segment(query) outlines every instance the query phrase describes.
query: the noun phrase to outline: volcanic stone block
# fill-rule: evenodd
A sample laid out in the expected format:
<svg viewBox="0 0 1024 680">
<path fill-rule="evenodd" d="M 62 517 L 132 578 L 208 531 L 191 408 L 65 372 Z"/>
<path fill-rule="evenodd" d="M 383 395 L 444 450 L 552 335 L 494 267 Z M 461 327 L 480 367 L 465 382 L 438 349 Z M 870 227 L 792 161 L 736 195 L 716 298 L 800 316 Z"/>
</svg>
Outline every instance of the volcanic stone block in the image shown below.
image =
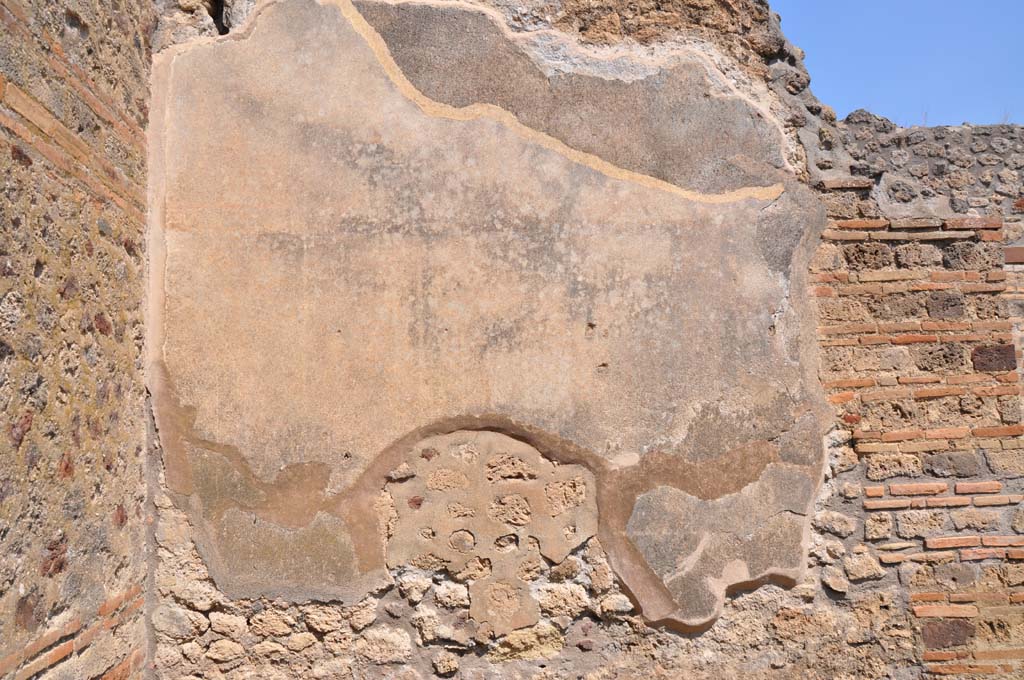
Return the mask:
<svg viewBox="0 0 1024 680">
<path fill-rule="evenodd" d="M 392 580 L 385 487 L 420 483 L 407 457 L 431 437 L 469 431 L 496 431 L 535 451 L 529 469 L 578 470 L 551 496 L 570 506 L 581 488 L 596 505 L 597 532 L 616 572 L 647 619 L 692 628 L 712 621 L 733 584 L 794 583 L 803 571 L 807 517 L 819 480 L 826 409 L 815 373 L 814 319 L 803 292 L 811 254 L 825 219 L 819 204 L 786 168 L 782 124 L 761 104 L 739 93 L 703 54 L 689 47 L 605 54 L 551 32 L 512 34 L 488 11 L 461 4 L 282 0 L 262 5 L 247 30 L 157 56 L 151 135 L 151 272 L 148 370 L 170 490 L 195 523 L 198 546 L 217 584 L 230 596 L 355 599 Z M 523 528 L 536 520 L 541 497 L 509 492 L 493 509 L 500 522 Z M 460 470 L 476 486 L 512 473 L 510 484 L 527 483 L 528 471 L 512 468 Z M 475 551 L 469 537 L 452 530 L 450 548 Z"/>
<path fill-rule="evenodd" d="M 976 347 L 972 352 L 971 356 L 974 369 L 978 371 L 994 372 L 1011 371 L 1016 370 L 1016 359 L 1014 346 L 1010 344 L 1001 344 L 999 345 L 989 345 Z"/>
</svg>

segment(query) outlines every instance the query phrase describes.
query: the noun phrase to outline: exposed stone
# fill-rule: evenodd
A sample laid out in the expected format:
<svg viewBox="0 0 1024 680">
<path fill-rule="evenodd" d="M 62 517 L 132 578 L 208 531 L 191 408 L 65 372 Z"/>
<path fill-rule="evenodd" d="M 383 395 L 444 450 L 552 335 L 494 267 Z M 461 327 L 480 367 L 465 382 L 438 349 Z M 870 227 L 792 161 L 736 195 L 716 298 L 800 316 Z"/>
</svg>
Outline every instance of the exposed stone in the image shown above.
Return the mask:
<svg viewBox="0 0 1024 680">
<path fill-rule="evenodd" d="M 952 619 L 948 620 L 924 621 L 921 628 L 922 638 L 925 646 L 931 649 L 940 649 L 952 647 L 958 647 L 968 642 L 975 634 L 975 626 L 973 622 L 961 619 Z"/>
<path fill-rule="evenodd" d="M 883 480 L 895 477 L 916 477 L 922 474 L 922 462 L 918 456 L 910 454 L 875 454 L 867 457 L 867 467 L 866 476 L 871 480 Z"/>
<path fill-rule="evenodd" d="M 844 569 L 847 576 L 851 581 L 860 581 L 870 579 L 877 579 L 883 577 L 886 572 L 881 566 L 876 558 L 869 553 L 862 553 L 860 554 L 851 554 L 844 558 L 843 563 Z"/>
<path fill-rule="evenodd" d="M 290 633 L 294 624 L 294 620 L 287 616 L 273 609 L 268 609 L 253 616 L 249 622 L 252 632 L 257 635 L 263 637 L 276 637 L 286 635 Z"/>
<path fill-rule="evenodd" d="M 372 597 L 367 597 L 357 605 L 346 610 L 345 613 L 353 630 L 360 631 L 366 628 L 376 621 L 378 600 Z"/>
<path fill-rule="evenodd" d="M 985 469 L 983 458 L 979 452 L 973 451 L 953 451 L 930 454 L 923 457 L 924 470 L 928 473 L 940 477 L 971 477 L 981 474 Z"/>
<path fill-rule="evenodd" d="M 541 612 L 550 617 L 566 616 L 571 619 L 575 618 L 585 611 L 589 605 L 589 597 L 584 587 L 578 584 L 570 583 L 557 583 L 541 586 L 538 600 Z"/>
<path fill-rule="evenodd" d="M 1018 533 L 1024 533 L 1024 506 L 1020 506 L 1014 513 L 1012 523 L 1012 529 Z"/>
<path fill-rule="evenodd" d="M 184 639 L 206 631 L 211 623 L 201 615 L 183 608 L 168 604 L 161 604 L 154 609 L 151 615 L 151 620 L 154 628 L 157 632 L 176 639 Z"/>
<path fill-rule="evenodd" d="M 216 632 L 236 640 L 244 635 L 247 631 L 247 623 L 245 617 L 219 612 L 211 612 L 209 616 L 210 628 Z"/>
<path fill-rule="evenodd" d="M 984 454 L 993 472 L 1000 476 L 1014 478 L 1024 476 L 1024 449 L 996 450 L 986 450 Z"/>
<path fill-rule="evenodd" d="M 436 673 L 443 677 L 452 675 L 459 670 L 459 656 L 447 651 L 442 651 L 432 659 L 432 665 Z"/>
<path fill-rule="evenodd" d="M 488 653 L 488 658 L 494 662 L 503 662 L 518 659 L 536 659 L 551 658 L 558 654 L 564 645 L 564 639 L 561 633 L 553 626 L 544 621 L 530 628 L 514 631 L 501 639 Z"/>
<path fill-rule="evenodd" d="M 998 345 L 984 345 L 976 347 L 972 350 L 971 357 L 975 371 L 1001 372 L 1012 371 L 1016 369 L 1016 360 L 1015 349 L 1012 344 L 1000 344 Z"/>
<path fill-rule="evenodd" d="M 432 584 L 431 580 L 427 577 L 419 574 L 403 574 L 397 580 L 399 591 L 410 603 L 414 605 L 419 603 Z"/>
<path fill-rule="evenodd" d="M 891 514 L 887 513 L 873 513 L 865 520 L 864 529 L 865 539 L 874 541 L 888 538 L 891 536 L 893 528 L 893 520 Z"/>
<path fill-rule="evenodd" d="M 317 643 L 317 637 L 311 633 L 305 632 L 300 633 L 294 633 L 289 636 L 285 644 L 288 649 L 294 652 L 301 651 Z"/>
<path fill-rule="evenodd" d="M 344 624 L 344 619 L 341 612 L 338 608 L 327 606 L 312 606 L 305 609 L 303 613 L 305 622 L 308 627 L 314 631 L 321 633 L 328 633 L 340 629 Z"/>
<path fill-rule="evenodd" d="M 245 650 L 240 644 L 232 640 L 222 639 L 212 643 L 204 656 L 216 662 L 220 663 L 234 660 L 245 655 Z"/>
<path fill-rule="evenodd" d="M 948 530 L 949 522 L 949 516 L 947 512 L 940 510 L 911 510 L 897 513 L 897 534 L 902 538 L 916 538 L 934 536 Z"/>
<path fill-rule="evenodd" d="M 458 583 L 444 582 L 435 587 L 434 598 L 436 603 L 443 607 L 449 608 L 468 607 L 470 603 L 468 590 L 466 586 Z"/>
<path fill-rule="evenodd" d="M 356 641 L 355 652 L 372 663 L 380 665 L 402 663 L 409 660 L 412 650 L 410 637 L 406 632 L 400 629 L 388 626 L 377 626 L 367 631 Z"/>
<path fill-rule="evenodd" d="M 834 566 L 827 566 L 822 571 L 822 581 L 828 588 L 837 593 L 844 594 L 849 592 L 850 584 L 842 570 Z"/>
<path fill-rule="evenodd" d="M 833 511 L 824 511 L 816 514 L 813 521 L 814 526 L 820 530 L 828 532 L 843 538 L 850 536 L 857 530 L 857 520 L 844 514 Z"/>
<path fill-rule="evenodd" d="M 624 594 L 616 593 L 604 597 L 600 602 L 598 608 L 600 614 L 607 617 L 613 617 L 626 615 L 633 611 L 633 604 Z"/>
<path fill-rule="evenodd" d="M 980 531 L 988 531 L 996 529 L 1000 523 L 1001 514 L 998 511 L 975 508 L 963 508 L 951 512 L 950 516 L 954 526 L 959 531 L 967 530 Z"/>
</svg>

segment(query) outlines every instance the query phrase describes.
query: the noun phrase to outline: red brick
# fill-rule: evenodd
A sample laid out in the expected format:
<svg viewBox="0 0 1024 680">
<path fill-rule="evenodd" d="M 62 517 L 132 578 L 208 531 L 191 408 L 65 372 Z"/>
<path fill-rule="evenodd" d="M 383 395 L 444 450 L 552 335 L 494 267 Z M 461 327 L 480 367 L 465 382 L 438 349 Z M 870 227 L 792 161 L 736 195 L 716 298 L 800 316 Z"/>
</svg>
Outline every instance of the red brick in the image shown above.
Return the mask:
<svg viewBox="0 0 1024 680">
<path fill-rule="evenodd" d="M 860 336 L 858 339 L 860 344 L 865 345 L 870 345 L 889 344 L 891 341 L 891 336 L 887 335 L 871 335 L 867 336 Z"/>
<path fill-rule="evenodd" d="M 955 605 L 942 604 L 938 605 L 923 605 L 913 606 L 912 610 L 915 616 L 919 618 L 969 618 L 976 617 L 979 612 L 977 607 L 972 605 Z"/>
<path fill-rule="evenodd" d="M 947 537 L 931 537 L 925 539 L 925 544 L 928 549 L 941 549 L 956 548 L 975 547 L 981 545 L 981 538 L 977 536 L 951 536 Z"/>
<path fill-rule="evenodd" d="M 1004 648 L 1001 649 L 974 650 L 973 654 L 976 659 L 983 660 L 1024 659 L 1024 648 Z"/>
<path fill-rule="evenodd" d="M 956 484 L 956 493 L 961 494 L 994 493 L 999 493 L 1003 488 L 1002 483 L 997 481 L 985 481 L 981 482 L 960 482 Z"/>
<path fill-rule="evenodd" d="M 978 437 L 1007 437 L 1024 435 L 1024 425 L 1005 425 L 1007 426 L 985 427 L 973 428 L 972 433 Z"/>
<path fill-rule="evenodd" d="M 843 324 L 841 325 L 835 325 L 818 327 L 818 332 L 823 335 L 844 334 L 871 333 L 876 331 L 876 324 Z"/>
<path fill-rule="evenodd" d="M 944 227 L 948 229 L 1000 229 L 1003 225 L 1003 219 L 1001 215 L 989 215 L 978 217 L 962 217 L 946 219 Z"/>
<path fill-rule="evenodd" d="M 960 281 L 964 280 L 965 276 L 964 272 L 956 271 L 947 271 L 936 271 L 931 273 L 930 278 L 932 281 L 941 282 L 947 282 Z"/>
<path fill-rule="evenodd" d="M 876 390 L 862 394 L 861 399 L 866 402 L 871 401 L 895 400 L 909 398 L 911 395 L 911 390 L 907 388 L 893 388 L 895 389 Z"/>
<path fill-rule="evenodd" d="M 100 605 L 98 612 L 99 616 L 103 617 L 107 616 L 117 610 L 123 604 L 125 597 L 125 593 L 119 593 L 107 599 L 104 603 Z"/>
<path fill-rule="evenodd" d="M 913 430 L 892 431 L 881 434 L 881 441 L 886 442 L 897 442 L 915 439 L 924 438 L 925 436 L 925 431 L 918 429 Z"/>
<path fill-rule="evenodd" d="M 965 284 L 960 289 L 965 293 L 975 293 L 998 292 L 1002 292 L 1006 290 L 1006 286 L 1001 284 L 975 283 Z"/>
<path fill-rule="evenodd" d="M 884 500 L 865 500 L 863 506 L 865 510 L 878 510 L 901 509 L 906 509 L 910 507 L 910 500 L 894 500 L 886 499 Z"/>
<path fill-rule="evenodd" d="M 927 334 L 907 334 L 905 335 L 895 336 L 891 339 L 892 344 L 902 345 L 904 344 L 927 343 L 937 342 L 939 338 L 935 335 Z"/>
<path fill-rule="evenodd" d="M 971 390 L 974 395 L 985 397 L 1018 395 L 1021 391 L 1019 386 L 1015 385 L 1000 385 L 994 386 L 977 387 Z"/>
<path fill-rule="evenodd" d="M 941 378 L 937 376 L 899 376 L 897 380 L 901 384 L 929 384 L 941 382 Z"/>
<path fill-rule="evenodd" d="M 879 498 L 884 496 L 885 490 L 884 486 L 879 485 L 877 486 L 865 486 L 863 490 L 866 497 L 871 498 Z"/>
<path fill-rule="evenodd" d="M 962 322 L 945 322 L 927 321 L 920 324 L 923 331 L 963 331 L 970 330 L 971 328 L 970 324 Z"/>
<path fill-rule="evenodd" d="M 911 593 L 909 598 L 911 602 L 944 602 L 947 598 L 947 594 L 942 592 L 919 592 L 915 593 Z"/>
<path fill-rule="evenodd" d="M 921 328 L 921 324 L 917 322 L 900 322 L 896 323 L 879 323 L 877 327 L 880 333 L 895 333 L 913 331 L 919 331 Z"/>
<path fill-rule="evenodd" d="M 952 593 L 950 596 L 950 602 L 959 603 L 972 603 L 979 602 L 985 604 L 1004 604 L 1008 602 L 1008 597 L 1006 593 L 1002 592 L 965 592 L 963 593 Z"/>
<path fill-rule="evenodd" d="M 916 495 L 934 495 L 948 491 L 948 484 L 944 482 L 922 482 L 919 483 L 890 484 L 889 489 L 890 494 L 899 496 Z"/>
<path fill-rule="evenodd" d="M 925 667 L 928 673 L 943 675 L 984 674 L 994 674 L 1002 672 L 999 666 L 986 664 L 959 664 L 941 665 L 927 664 Z"/>
<path fill-rule="evenodd" d="M 960 557 L 961 561 L 969 561 L 989 559 L 1001 559 L 1005 557 L 1006 551 L 1002 549 L 994 548 L 973 548 L 960 550 Z"/>
<path fill-rule="evenodd" d="M 966 394 L 966 389 L 958 387 L 952 387 L 948 386 L 946 387 L 924 388 L 913 391 L 913 399 L 928 399 L 952 396 L 960 396 Z"/>
<path fill-rule="evenodd" d="M 871 387 L 875 385 L 875 380 L 870 378 L 856 378 L 854 379 L 846 379 L 831 381 L 823 383 L 823 387 L 827 389 L 846 388 Z"/>
<path fill-rule="evenodd" d="M 932 439 L 960 439 L 970 436 L 970 427 L 951 427 L 934 429 L 925 431 L 925 437 Z"/>
<path fill-rule="evenodd" d="M 946 380 L 948 384 L 964 384 L 986 382 L 993 376 L 980 374 L 970 374 L 968 375 L 948 376 Z"/>
<path fill-rule="evenodd" d="M 926 507 L 960 507 L 970 505 L 971 501 L 970 497 L 958 496 L 951 496 L 953 497 L 932 498 L 928 498 L 926 502 Z"/>
<path fill-rule="evenodd" d="M 992 547 L 1015 547 L 1024 546 L 1024 536 L 982 536 L 983 546 Z"/>
<path fill-rule="evenodd" d="M 973 497 L 973 504 L 980 507 L 989 506 L 999 506 L 1012 504 L 1010 496 L 1002 495 L 997 496 L 981 496 Z"/>
<path fill-rule="evenodd" d="M 843 229 L 860 229 L 871 230 L 887 228 L 890 224 L 889 220 L 883 219 L 844 219 L 842 220 L 835 220 L 830 222 L 831 226 Z"/>
</svg>

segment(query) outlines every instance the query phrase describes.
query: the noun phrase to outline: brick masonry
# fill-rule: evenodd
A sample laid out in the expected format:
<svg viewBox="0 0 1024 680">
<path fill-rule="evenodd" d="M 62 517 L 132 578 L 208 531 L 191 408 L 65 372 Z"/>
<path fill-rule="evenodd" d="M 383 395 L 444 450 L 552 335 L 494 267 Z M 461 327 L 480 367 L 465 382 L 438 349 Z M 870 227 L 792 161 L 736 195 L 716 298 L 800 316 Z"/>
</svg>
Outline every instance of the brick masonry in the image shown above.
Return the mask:
<svg viewBox="0 0 1024 680">
<path fill-rule="evenodd" d="M 928 676 L 1023 676 L 1024 668 L 1024 445 L 1020 391 L 1021 274 L 1012 243 L 1021 237 L 1019 193 L 1021 130 L 1007 127 L 902 131 L 868 114 L 857 113 L 841 130 L 860 159 L 849 170 L 873 176 L 834 180 L 820 186 L 831 217 L 812 270 L 820 317 L 821 379 L 838 418 L 833 483 L 837 492 L 818 519 L 818 526 L 843 540 L 843 568 L 823 568 L 825 587 L 850 592 L 894 582 L 905 592 L 920 669 Z M 953 213 L 940 217 L 917 202 L 917 216 L 898 209 L 891 197 L 903 181 L 906 204 L 924 194 L 950 196 Z M 946 171 L 950 157 L 959 177 L 951 182 Z M 911 169 L 894 167 L 892 157 Z"/>
<path fill-rule="evenodd" d="M 139 674 L 146 653 L 141 594 L 146 572 L 143 464 L 145 425 L 140 359 L 144 262 L 145 148 L 150 30 L 155 12 L 148 2 L 107 3 L 0 0 L 0 406 L 3 431 L 0 435 L 0 677 L 126 678 Z"/>
</svg>

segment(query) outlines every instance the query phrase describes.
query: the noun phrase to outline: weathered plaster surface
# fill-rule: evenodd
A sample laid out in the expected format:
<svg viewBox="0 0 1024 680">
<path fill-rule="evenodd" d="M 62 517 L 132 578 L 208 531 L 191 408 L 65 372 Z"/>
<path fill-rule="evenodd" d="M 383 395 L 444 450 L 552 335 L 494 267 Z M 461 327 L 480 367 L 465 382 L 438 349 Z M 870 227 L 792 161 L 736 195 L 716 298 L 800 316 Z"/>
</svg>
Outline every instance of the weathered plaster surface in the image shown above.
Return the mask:
<svg viewBox="0 0 1024 680">
<path fill-rule="evenodd" d="M 811 315 L 801 290 L 823 213 L 809 193 L 782 171 L 781 134 L 756 105 L 722 91 L 710 66 L 681 48 L 656 65 L 616 66 L 626 77 L 574 72 L 569 61 L 547 69 L 487 12 L 457 4 L 386 4 L 285 0 L 262 7 L 246 35 L 170 50 L 157 58 L 151 139 L 152 263 L 148 368 L 170 489 L 197 526 L 197 543 L 218 585 L 229 595 L 356 599 L 390 580 L 380 492 L 423 439 L 456 431 L 493 430 L 534 447 L 556 471 L 572 464 L 593 477 L 599 537 L 614 568 L 649 620 L 699 627 L 716 617 L 728 589 L 774 580 L 791 584 L 802 568 L 807 515 L 821 471 L 822 401 L 817 391 Z M 601 58 L 567 41 L 559 54 L 580 52 L 580 64 Z"/>
</svg>

